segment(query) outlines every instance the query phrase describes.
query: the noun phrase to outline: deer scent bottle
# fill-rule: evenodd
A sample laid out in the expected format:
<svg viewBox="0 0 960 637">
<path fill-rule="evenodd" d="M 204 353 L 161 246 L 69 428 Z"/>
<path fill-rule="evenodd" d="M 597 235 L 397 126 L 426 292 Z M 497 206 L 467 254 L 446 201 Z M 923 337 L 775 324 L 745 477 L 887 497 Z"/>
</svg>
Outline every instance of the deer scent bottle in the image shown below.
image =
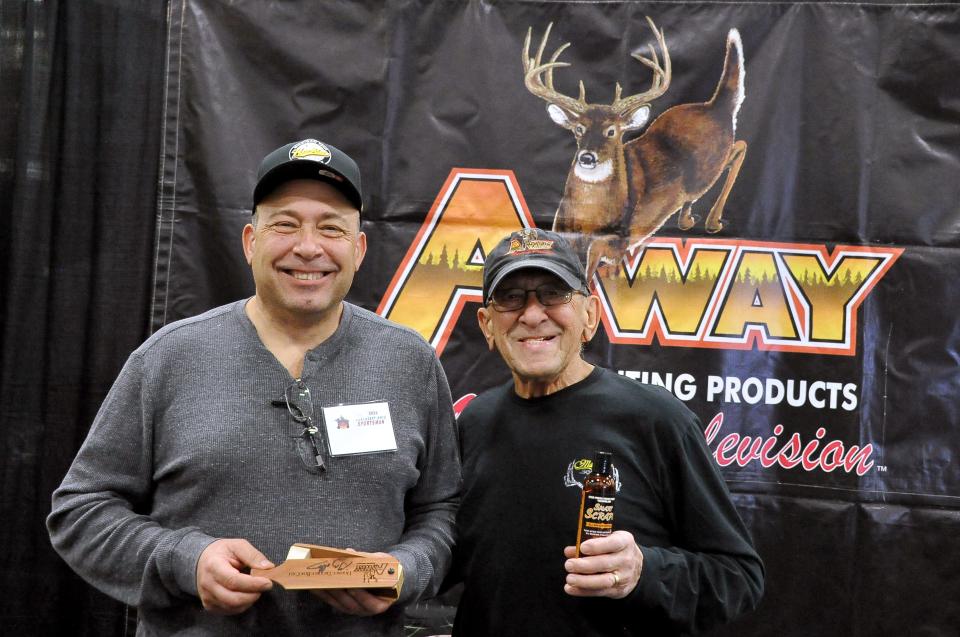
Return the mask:
<svg viewBox="0 0 960 637">
<path fill-rule="evenodd" d="M 598 451 L 595 455 L 591 472 L 584 481 L 582 494 L 576 546 L 577 557 L 580 557 L 580 546 L 582 541 L 597 537 L 603 537 L 611 534 L 613 530 L 614 508 L 616 493 L 616 484 L 612 474 L 611 453 Z"/>
</svg>

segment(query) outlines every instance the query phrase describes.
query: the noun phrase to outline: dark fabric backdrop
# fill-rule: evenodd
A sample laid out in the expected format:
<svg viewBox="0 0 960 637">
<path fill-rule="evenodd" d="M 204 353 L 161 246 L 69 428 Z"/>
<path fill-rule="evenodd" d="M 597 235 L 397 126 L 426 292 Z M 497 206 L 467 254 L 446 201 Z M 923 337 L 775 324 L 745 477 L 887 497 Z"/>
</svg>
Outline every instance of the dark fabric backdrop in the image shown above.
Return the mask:
<svg viewBox="0 0 960 637">
<path fill-rule="evenodd" d="M 252 173 L 262 152 L 301 133 L 330 130 L 360 157 L 380 265 L 362 269 L 352 299 L 375 308 L 452 165 L 515 169 L 538 225 L 548 226 L 573 144 L 519 84 L 518 35 L 526 25 L 555 21 L 603 36 L 604 48 L 576 39 L 574 76 L 588 75 L 623 38 L 622 59 L 644 29 L 640 20 L 625 39 L 617 3 L 483 2 L 176 2 L 176 30 L 168 45 L 166 3 L 156 0 L 3 0 L 0 7 L 0 229 L 0 551 L 0 633 L 121 635 L 128 620 L 124 609 L 84 584 L 52 553 L 43 523 L 52 491 L 59 482 L 124 358 L 154 326 L 250 292 L 235 236 L 246 219 Z M 863 337 L 857 357 L 824 359 L 822 368 L 872 378 L 880 368 L 891 373 L 890 445 L 902 454 L 888 478 L 872 474 L 856 490 L 785 484 L 788 473 L 766 472 L 767 488 L 750 485 L 751 473 L 731 471 L 737 503 L 768 565 L 767 594 L 759 610 L 717 635 L 954 635 L 958 619 L 955 488 L 957 362 L 954 308 L 957 239 L 958 37 L 958 7 L 947 3 L 904 6 L 742 2 L 725 9 L 738 14 L 747 52 L 748 94 L 740 124 L 749 136 L 791 141 L 791 145 L 753 144 L 728 206 L 731 235 L 766 240 L 896 244 L 910 247 L 861 316 Z M 651 369 L 668 357 L 675 369 L 704 364 L 729 373 L 768 369 L 783 375 L 808 363 L 801 355 L 650 347 L 611 348 L 602 331 L 589 354 L 613 368 Z M 669 3 L 655 7 L 677 39 L 674 92 L 691 97 L 712 89 L 717 69 L 693 67 L 716 57 L 715 3 Z M 444 359 L 457 395 L 504 375 L 490 354 L 477 355 L 472 309 L 461 315 Z M 818 29 L 830 32 L 842 48 L 788 47 L 791 37 L 822 43 Z M 172 253 L 175 236 L 204 238 L 182 260 Z M 476 24 L 491 26 L 510 46 L 497 51 Z M 882 328 L 897 324 L 890 366 Z M 165 81 L 183 78 L 184 95 L 164 95 Z M 765 100 L 789 105 L 790 117 L 762 110 Z M 161 165 L 161 138 L 179 143 Z M 625 71 L 622 65 L 596 81 L 606 87 Z M 260 90 L 273 83 L 293 88 L 291 96 Z M 858 112 L 871 114 L 864 129 L 849 124 Z M 253 122 L 223 116 L 238 106 Z M 485 60 L 464 59 L 464 51 L 487 51 Z M 185 113 L 162 111 L 164 103 L 184 104 Z M 635 18 L 656 4 L 630 4 Z M 854 434 L 873 440 L 874 432 L 853 425 Z M 881 95 L 885 108 L 861 97 Z"/>
<path fill-rule="evenodd" d="M 82 582 L 53 552 L 44 525 L 52 492 L 62 478 L 124 359 L 147 336 L 162 102 L 166 6 L 155 0 L 46 1 L 4 0 L 0 4 L 0 318 L 0 604 L 0 633 L 7 635 L 111 635 L 123 632 L 125 609 Z"/>
<path fill-rule="evenodd" d="M 701 224 L 684 233 L 671 218 L 655 236 L 692 242 L 714 240 L 787 250 L 849 246 L 900 255 L 850 319 L 855 348 L 846 356 L 822 352 L 614 343 L 606 326 L 587 349 L 587 358 L 618 370 L 688 372 L 698 377 L 700 393 L 686 404 L 706 422 L 723 412 L 723 434 L 766 439 L 781 425 L 780 447 L 793 438 L 872 448 L 873 466 L 865 472 L 760 466 L 756 461 L 721 468 L 769 570 L 761 608 L 716 635 L 954 634 L 960 619 L 959 555 L 936 555 L 937 546 L 960 532 L 957 388 L 960 384 L 956 325 L 960 182 L 956 179 L 960 141 L 960 86 L 953 77 L 960 57 L 960 5 L 935 3 L 661 2 L 428 1 L 291 3 L 265 5 L 255 0 L 185 0 L 172 6 L 158 254 L 153 319 L 155 327 L 251 292 L 237 237 L 249 217 L 250 183 L 261 155 L 289 140 L 316 135 L 353 154 L 363 168 L 369 250 L 349 298 L 413 327 L 433 299 L 448 302 L 451 279 L 468 288 L 477 267 L 419 268 L 405 280 L 406 312 L 382 304 L 405 259 L 424 264 L 409 252 L 453 170 L 510 171 L 537 227 L 550 227 L 574 151 L 574 137 L 551 122 L 541 101 L 524 89 L 520 58 L 528 25 L 539 35 L 554 22 L 548 56 L 563 42 L 572 42 L 554 79 L 564 93 L 576 95 L 576 79 L 584 80 L 589 101 L 608 102 L 618 80 L 627 94 L 649 87 L 649 77 L 629 56 L 651 41 L 645 15 L 665 30 L 674 65 L 670 91 L 652 105 L 652 118 L 674 104 L 707 100 L 717 83 L 728 29 L 739 28 L 745 57 L 746 97 L 738 117 L 737 137 L 748 143 L 745 161 L 727 202 L 722 233 L 707 235 Z M 707 375 L 855 384 L 858 406 L 850 410 L 705 398 Z M 440 357 L 455 397 L 480 391 L 508 374 L 477 336 L 474 302 L 466 304 Z M 493 202 L 477 197 L 475 217 L 463 216 L 459 235 L 438 229 L 432 254 L 465 257 L 480 240 L 485 251 L 492 248 Z M 429 272 L 435 285 L 412 283 L 418 272 Z M 694 211 L 703 217 L 713 198 L 698 200 Z"/>
</svg>

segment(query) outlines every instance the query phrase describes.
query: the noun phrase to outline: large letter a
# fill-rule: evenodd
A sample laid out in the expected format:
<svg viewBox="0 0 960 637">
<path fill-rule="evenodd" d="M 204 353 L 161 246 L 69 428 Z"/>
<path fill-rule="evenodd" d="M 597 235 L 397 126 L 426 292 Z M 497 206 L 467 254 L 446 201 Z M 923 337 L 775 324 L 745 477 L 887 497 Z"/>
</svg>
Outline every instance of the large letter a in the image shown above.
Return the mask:
<svg viewBox="0 0 960 637">
<path fill-rule="evenodd" d="M 481 302 L 483 260 L 488 252 L 510 231 L 535 226 L 512 171 L 453 168 L 422 226 L 392 280 L 377 310 L 380 315 L 415 329 L 441 354 L 466 301 Z"/>
</svg>

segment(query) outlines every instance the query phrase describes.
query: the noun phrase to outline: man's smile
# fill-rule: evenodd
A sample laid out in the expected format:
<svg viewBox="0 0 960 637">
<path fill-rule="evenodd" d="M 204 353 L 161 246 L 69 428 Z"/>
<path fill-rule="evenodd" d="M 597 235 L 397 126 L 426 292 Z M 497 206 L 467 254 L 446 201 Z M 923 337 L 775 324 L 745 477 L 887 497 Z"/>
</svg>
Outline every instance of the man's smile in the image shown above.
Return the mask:
<svg viewBox="0 0 960 637">
<path fill-rule="evenodd" d="M 299 270 L 295 269 L 281 268 L 280 271 L 300 281 L 318 281 L 323 279 L 328 275 L 333 273 L 329 270 L 320 271 L 312 270 Z"/>
<path fill-rule="evenodd" d="M 535 336 L 521 337 L 516 339 L 519 343 L 531 346 L 532 347 L 536 347 L 540 344 L 544 344 L 553 341 L 556 337 L 556 335 L 545 335 L 543 336 Z"/>
</svg>

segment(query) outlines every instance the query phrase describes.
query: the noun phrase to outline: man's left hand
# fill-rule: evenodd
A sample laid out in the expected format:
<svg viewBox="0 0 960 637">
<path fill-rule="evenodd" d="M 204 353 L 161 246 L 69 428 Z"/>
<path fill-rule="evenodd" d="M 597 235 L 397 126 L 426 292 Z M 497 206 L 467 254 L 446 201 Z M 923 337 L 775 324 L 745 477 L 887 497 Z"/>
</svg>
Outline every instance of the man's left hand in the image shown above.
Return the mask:
<svg viewBox="0 0 960 637">
<path fill-rule="evenodd" d="M 568 558 L 565 564 L 567 573 L 564 589 L 570 596 L 624 598 L 636 587 L 641 574 L 643 562 L 643 556 L 631 533 L 624 531 L 616 531 L 607 537 L 590 539 L 581 543 L 581 557 L 577 558 L 575 546 L 569 546 L 564 549 L 564 554 Z"/>
<path fill-rule="evenodd" d="M 314 590 L 313 592 L 316 596 L 336 610 L 346 614 L 362 616 L 371 616 L 384 612 L 393 604 L 395 600 L 375 595 L 363 589 L 328 589 L 326 590 Z M 392 559 L 393 556 L 386 553 L 372 553 L 371 556 L 375 557 Z"/>
</svg>

